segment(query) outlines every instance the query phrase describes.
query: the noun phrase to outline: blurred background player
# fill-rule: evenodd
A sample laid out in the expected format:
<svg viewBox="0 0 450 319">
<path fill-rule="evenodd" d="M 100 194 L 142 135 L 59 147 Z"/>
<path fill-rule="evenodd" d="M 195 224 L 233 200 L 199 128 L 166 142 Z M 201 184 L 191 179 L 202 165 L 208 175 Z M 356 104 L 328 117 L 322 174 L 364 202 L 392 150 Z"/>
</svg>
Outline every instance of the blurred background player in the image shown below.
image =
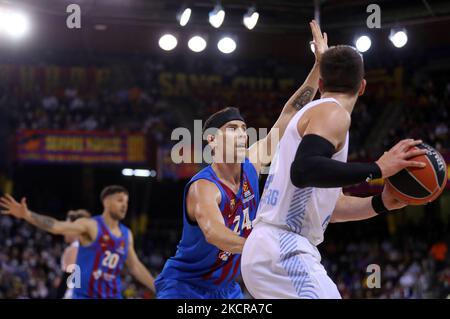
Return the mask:
<svg viewBox="0 0 450 319">
<path fill-rule="evenodd" d="M 246 238 L 250 234 L 259 200 L 258 177 L 262 167 L 270 162 L 272 155 L 272 149 L 283 135 L 287 124 L 297 111 L 314 98 L 318 87 L 318 64 L 321 54 L 327 49 L 327 36 L 322 34 L 317 22 L 312 21 L 310 25 L 316 50 L 316 62 L 305 82 L 285 105 L 278 119 L 267 136 L 254 144 L 247 151 L 247 137 L 245 121 L 236 108 L 226 108 L 210 116 L 205 122 L 203 132 L 213 129 L 214 133 L 207 136 L 208 143 L 213 151 L 213 164 L 207 167 L 194 176 L 185 187 L 183 206 L 183 233 L 175 256 L 170 258 L 156 281 L 157 297 L 179 299 L 189 298 L 230 299 L 243 298 L 241 288 L 235 280 L 240 274 L 240 254 Z M 270 154 L 267 162 L 263 162 L 261 154 Z M 227 162 L 229 154 L 233 154 L 231 161 Z"/>
<path fill-rule="evenodd" d="M 73 292 L 73 288 L 69 288 L 67 285 L 67 280 L 72 272 L 73 270 L 70 265 L 76 264 L 77 255 L 79 246 L 79 238 L 76 236 L 67 234 L 69 235 L 64 235 L 64 242 L 69 245 L 65 248 L 61 258 L 61 268 L 63 275 L 59 286 L 57 292 L 56 298 L 71 299 Z M 87 211 L 82 209 L 76 210 L 70 210 L 67 214 L 66 222 L 67 221 L 73 222 L 80 218 L 90 218 L 91 214 Z"/>
<path fill-rule="evenodd" d="M 353 47 L 341 45 L 329 49 L 323 55 L 320 64 L 320 77 L 319 86 L 321 98 L 307 105 L 291 120 L 281 141 L 267 180 L 256 219 L 254 223 L 255 227 L 243 248 L 242 271 L 244 281 L 251 294 L 256 298 L 340 298 L 340 293 L 321 263 L 321 257 L 317 247 L 323 240 L 325 231 L 329 222 L 341 222 L 368 219 L 386 211 L 405 207 L 384 189 L 382 195 L 364 198 L 342 195 L 342 187 L 364 182 L 377 178 L 387 178 L 407 167 L 424 167 L 424 163 L 407 160 L 417 155 L 426 154 L 424 150 L 409 149 L 421 142 L 411 139 L 403 140 L 379 158 L 376 162 L 360 163 L 347 163 L 347 159 L 351 114 L 357 100 L 365 91 L 364 68 L 362 55 Z M 273 194 L 277 194 L 274 200 Z"/>
<path fill-rule="evenodd" d="M 28 210 L 26 199 L 22 198 L 20 203 L 8 194 L 0 198 L 0 207 L 6 210 L 1 213 L 22 219 L 39 228 L 55 235 L 76 236 L 80 243 L 77 254 L 76 263 L 77 267 L 74 276 L 79 276 L 80 285 L 73 288 L 72 299 L 101 298 L 121 298 L 121 272 L 125 264 L 131 275 L 149 289 L 154 291 L 154 278 L 141 262 L 135 253 L 132 232 L 120 222 L 125 218 L 128 207 L 128 191 L 122 186 L 112 185 L 104 188 L 100 196 L 101 201 L 104 208 L 103 213 L 92 218 L 80 218 L 74 221 L 60 221 L 48 216 L 41 215 Z"/>
</svg>

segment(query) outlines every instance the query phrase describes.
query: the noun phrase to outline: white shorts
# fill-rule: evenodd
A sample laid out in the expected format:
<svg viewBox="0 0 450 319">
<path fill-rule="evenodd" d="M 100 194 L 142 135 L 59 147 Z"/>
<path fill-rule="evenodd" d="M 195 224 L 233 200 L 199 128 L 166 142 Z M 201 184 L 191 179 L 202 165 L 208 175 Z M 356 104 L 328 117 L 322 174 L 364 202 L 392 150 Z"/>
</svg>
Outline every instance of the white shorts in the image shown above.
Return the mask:
<svg viewBox="0 0 450 319">
<path fill-rule="evenodd" d="M 253 229 L 244 246 L 241 259 L 241 270 L 243 279 L 247 289 L 254 298 L 261 299 L 315 299 L 319 298 L 330 299 L 342 299 L 339 291 L 320 262 L 321 258 L 317 248 L 311 244 L 306 238 L 292 232 L 260 222 Z"/>
</svg>

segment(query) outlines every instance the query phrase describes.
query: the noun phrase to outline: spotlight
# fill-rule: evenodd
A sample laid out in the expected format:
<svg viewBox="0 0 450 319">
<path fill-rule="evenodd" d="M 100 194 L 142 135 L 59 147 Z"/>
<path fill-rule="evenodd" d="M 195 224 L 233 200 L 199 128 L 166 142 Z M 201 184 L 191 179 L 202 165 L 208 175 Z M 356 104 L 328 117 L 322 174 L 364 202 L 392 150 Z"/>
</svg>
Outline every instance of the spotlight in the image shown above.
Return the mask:
<svg viewBox="0 0 450 319">
<path fill-rule="evenodd" d="M 405 29 L 401 29 L 403 30 L 398 30 L 396 31 L 392 30 L 390 35 L 389 38 L 390 40 L 396 48 L 400 48 L 406 45 L 406 44 L 408 40 L 407 34 Z"/>
<path fill-rule="evenodd" d="M 217 46 L 219 50 L 220 51 L 225 54 L 229 54 L 236 50 L 236 46 L 237 46 L 235 41 L 232 38 L 228 37 L 222 37 L 224 38 L 220 39 L 217 45 Z"/>
<path fill-rule="evenodd" d="M 190 8 L 182 8 L 178 14 L 177 13 L 177 18 L 179 22 L 180 26 L 185 26 L 188 22 L 190 18 L 192 11 Z"/>
<path fill-rule="evenodd" d="M 122 175 L 127 176 L 133 176 L 134 174 L 134 173 L 133 169 L 129 168 L 126 168 L 122 170 Z"/>
<path fill-rule="evenodd" d="M 175 36 L 171 34 L 164 34 L 159 40 L 159 44 L 160 48 L 166 51 L 170 51 L 174 49 L 177 45 L 177 40 Z"/>
<path fill-rule="evenodd" d="M 206 40 L 202 37 L 197 35 L 198 36 L 193 36 L 188 42 L 188 48 L 194 52 L 198 52 L 197 53 L 202 51 L 206 48 L 207 44 Z"/>
<path fill-rule="evenodd" d="M 122 175 L 125 176 L 146 177 L 156 177 L 156 172 L 155 170 L 141 169 L 136 169 L 126 168 L 122 170 Z"/>
<path fill-rule="evenodd" d="M 30 21 L 28 16 L 23 13 L 14 11 L 4 11 L 0 13 L 0 31 L 4 30 L 3 31 L 12 38 L 17 39 L 22 38 L 27 35 L 30 29 Z"/>
<path fill-rule="evenodd" d="M 135 169 L 134 172 L 134 176 L 139 177 L 147 177 L 151 176 L 151 174 L 150 170 L 144 169 Z"/>
<path fill-rule="evenodd" d="M 359 37 L 356 42 L 356 46 L 357 50 L 361 52 L 365 52 L 369 50 L 371 46 L 371 40 L 368 36 L 364 35 Z"/>
<path fill-rule="evenodd" d="M 211 25 L 215 28 L 219 28 L 222 24 L 224 20 L 225 16 L 225 12 L 220 4 L 217 4 L 212 11 L 209 12 L 209 21 Z"/>
<path fill-rule="evenodd" d="M 244 16 L 243 19 L 243 23 L 246 27 L 247 29 L 252 30 L 256 25 L 258 21 L 259 17 L 259 13 L 257 12 L 256 11 L 254 7 L 250 7 L 247 12 Z"/>
</svg>

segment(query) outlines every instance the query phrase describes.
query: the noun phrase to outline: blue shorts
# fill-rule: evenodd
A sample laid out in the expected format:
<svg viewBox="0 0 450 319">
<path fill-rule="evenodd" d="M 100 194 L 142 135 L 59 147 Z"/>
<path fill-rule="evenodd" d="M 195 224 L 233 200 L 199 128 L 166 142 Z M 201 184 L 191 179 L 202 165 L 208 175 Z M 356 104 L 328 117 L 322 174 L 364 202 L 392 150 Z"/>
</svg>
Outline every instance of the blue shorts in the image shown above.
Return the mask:
<svg viewBox="0 0 450 319">
<path fill-rule="evenodd" d="M 155 282 L 156 292 L 157 299 L 244 299 L 240 285 L 236 282 L 232 282 L 227 286 L 223 288 L 215 288 L 209 289 L 190 284 L 185 282 L 171 279 L 167 279 L 159 277 Z"/>
</svg>

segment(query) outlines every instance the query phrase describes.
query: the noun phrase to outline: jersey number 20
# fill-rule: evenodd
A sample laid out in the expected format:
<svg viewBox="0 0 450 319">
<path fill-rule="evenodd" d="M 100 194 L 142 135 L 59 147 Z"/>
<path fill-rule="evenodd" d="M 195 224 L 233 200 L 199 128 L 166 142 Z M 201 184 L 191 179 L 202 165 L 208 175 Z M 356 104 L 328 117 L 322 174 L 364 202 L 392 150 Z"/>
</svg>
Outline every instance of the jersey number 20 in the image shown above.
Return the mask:
<svg viewBox="0 0 450 319">
<path fill-rule="evenodd" d="M 107 267 L 111 269 L 114 269 L 117 265 L 119 261 L 120 257 L 119 255 L 108 250 L 106 251 L 105 252 L 105 257 L 104 257 L 102 262 L 102 266 Z"/>
</svg>

